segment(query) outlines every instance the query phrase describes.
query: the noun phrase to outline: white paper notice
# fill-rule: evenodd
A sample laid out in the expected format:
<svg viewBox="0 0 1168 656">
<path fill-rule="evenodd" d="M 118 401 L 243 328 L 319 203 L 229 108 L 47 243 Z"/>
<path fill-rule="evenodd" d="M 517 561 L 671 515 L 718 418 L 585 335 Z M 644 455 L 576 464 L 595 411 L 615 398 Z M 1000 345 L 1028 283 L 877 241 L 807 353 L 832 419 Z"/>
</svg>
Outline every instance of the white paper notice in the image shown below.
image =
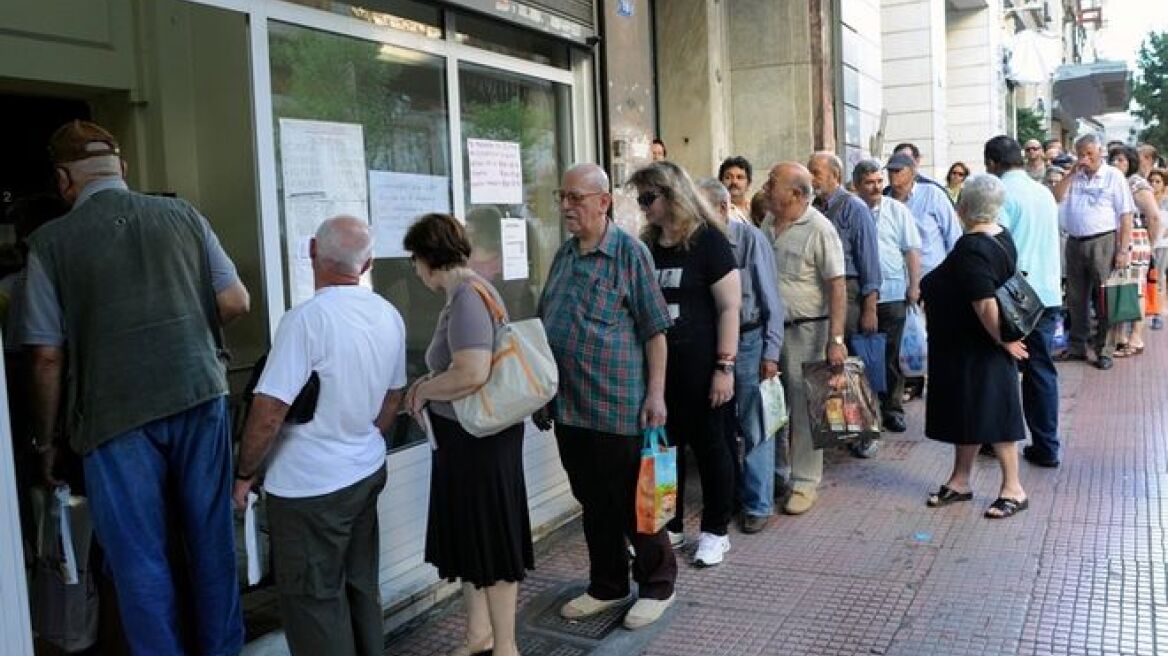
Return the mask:
<svg viewBox="0 0 1168 656">
<path fill-rule="evenodd" d="M 450 186 L 448 177 L 369 170 L 368 175 L 371 223 L 374 235 L 374 249 L 375 257 L 383 258 L 404 257 L 408 255 L 402 247 L 402 241 L 406 232 L 415 219 L 424 214 L 432 212 L 450 213 Z"/>
<path fill-rule="evenodd" d="M 519 204 L 523 201 L 522 163 L 519 143 L 478 139 L 467 139 L 468 162 L 469 166 L 471 204 Z"/>
<path fill-rule="evenodd" d="M 311 297 L 314 290 L 308 244 L 322 221 L 340 214 L 350 215 L 363 221 L 368 221 L 368 197 L 362 125 L 354 124 L 281 118 L 279 122 L 281 163 L 285 217 L 285 246 L 289 264 L 289 293 L 292 306 Z"/>
<path fill-rule="evenodd" d="M 255 491 L 249 491 L 246 498 L 244 522 L 245 549 L 247 565 L 247 586 L 257 585 L 262 577 L 262 565 L 259 547 L 258 530 L 255 505 L 259 498 Z"/>
<path fill-rule="evenodd" d="M 524 219 L 506 218 L 500 220 L 500 232 L 502 248 L 503 268 L 503 280 L 525 279 L 529 278 L 526 223 Z"/>
</svg>

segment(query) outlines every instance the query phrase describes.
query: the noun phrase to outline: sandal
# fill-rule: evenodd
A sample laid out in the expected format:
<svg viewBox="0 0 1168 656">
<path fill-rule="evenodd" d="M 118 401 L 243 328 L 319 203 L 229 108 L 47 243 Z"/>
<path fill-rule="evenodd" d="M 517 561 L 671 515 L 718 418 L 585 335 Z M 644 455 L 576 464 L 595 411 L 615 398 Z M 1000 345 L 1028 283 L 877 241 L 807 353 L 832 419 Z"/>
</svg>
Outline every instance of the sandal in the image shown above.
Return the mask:
<svg viewBox="0 0 1168 656">
<path fill-rule="evenodd" d="M 943 507 L 955 503 L 972 500 L 973 496 L 972 492 L 961 493 L 954 490 L 943 484 L 938 491 L 929 497 L 926 502 L 929 507 Z"/>
<path fill-rule="evenodd" d="M 1127 345 L 1126 344 L 1117 347 L 1113 353 L 1113 357 L 1119 358 L 1123 358 L 1131 356 L 1137 354 L 1135 350 Z"/>
<path fill-rule="evenodd" d="M 990 506 L 985 513 L 985 518 L 996 519 L 1003 519 L 1008 518 L 1028 508 L 1029 504 L 1028 498 L 1020 500 L 1017 500 L 1004 497 L 998 497 Z M 998 513 L 992 513 L 995 509 Z"/>
</svg>

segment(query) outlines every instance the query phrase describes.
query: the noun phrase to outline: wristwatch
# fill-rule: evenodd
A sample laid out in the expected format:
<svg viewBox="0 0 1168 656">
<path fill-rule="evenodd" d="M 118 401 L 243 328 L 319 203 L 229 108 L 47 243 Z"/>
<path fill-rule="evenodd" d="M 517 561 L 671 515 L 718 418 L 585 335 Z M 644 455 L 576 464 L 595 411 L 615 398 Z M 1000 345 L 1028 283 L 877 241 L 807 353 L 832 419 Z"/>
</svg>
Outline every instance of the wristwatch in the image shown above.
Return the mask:
<svg viewBox="0 0 1168 656">
<path fill-rule="evenodd" d="M 831 343 L 836 345 L 843 346 L 844 344 L 844 337 L 841 335 L 836 335 L 831 337 Z"/>
<path fill-rule="evenodd" d="M 735 369 L 735 365 L 732 363 L 726 363 L 722 362 L 715 365 L 716 372 L 717 371 L 730 374 L 734 373 Z"/>
</svg>

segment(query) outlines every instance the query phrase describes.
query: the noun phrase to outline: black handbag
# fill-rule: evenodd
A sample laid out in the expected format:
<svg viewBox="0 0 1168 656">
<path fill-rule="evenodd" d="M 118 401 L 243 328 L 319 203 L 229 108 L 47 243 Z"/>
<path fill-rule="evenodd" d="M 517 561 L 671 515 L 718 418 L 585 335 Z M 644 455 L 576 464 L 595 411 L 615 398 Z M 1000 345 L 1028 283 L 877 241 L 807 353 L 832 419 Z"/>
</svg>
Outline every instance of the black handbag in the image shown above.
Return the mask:
<svg viewBox="0 0 1168 656">
<path fill-rule="evenodd" d="M 289 408 L 284 421 L 290 424 L 304 424 L 312 421 L 315 411 L 320 392 L 320 379 L 317 371 L 312 371 L 310 377 Z M 266 364 L 268 354 L 264 353 L 254 364 L 250 378 L 243 390 L 243 399 L 246 405 L 245 417 L 250 410 L 255 388 Z"/>
<path fill-rule="evenodd" d="M 1012 275 L 994 291 L 999 309 L 999 326 L 1001 341 L 1008 342 L 1022 340 L 1036 327 L 1046 307 L 1022 272 L 1018 270 L 1016 262 L 1011 261 Z M 995 236 L 985 235 L 1005 254 L 1007 261 L 1011 260 L 1008 252 Z"/>
</svg>

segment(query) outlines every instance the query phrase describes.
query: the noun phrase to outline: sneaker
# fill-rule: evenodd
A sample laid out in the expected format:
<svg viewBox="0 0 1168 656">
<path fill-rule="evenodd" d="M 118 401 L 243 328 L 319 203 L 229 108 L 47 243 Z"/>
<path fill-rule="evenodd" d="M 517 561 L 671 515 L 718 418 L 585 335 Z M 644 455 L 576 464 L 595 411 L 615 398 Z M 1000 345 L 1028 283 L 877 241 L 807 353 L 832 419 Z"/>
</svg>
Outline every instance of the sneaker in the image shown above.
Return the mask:
<svg viewBox="0 0 1168 656">
<path fill-rule="evenodd" d="M 684 532 L 675 532 L 666 530 L 667 532 L 671 546 L 675 549 L 681 549 L 687 542 Z"/>
<path fill-rule="evenodd" d="M 849 444 L 849 449 L 852 455 L 857 458 L 868 459 L 877 455 L 880 447 L 880 442 L 876 439 L 865 438 Z"/>
<path fill-rule="evenodd" d="M 627 597 L 610 600 L 600 600 L 593 597 L 589 593 L 584 593 L 563 605 L 560 610 L 560 615 L 566 619 L 578 619 L 590 616 L 624 603 Z"/>
<path fill-rule="evenodd" d="M 1154 330 L 1158 330 L 1162 329 L 1164 325 L 1163 319 L 1160 315 L 1155 315 L 1151 317 L 1151 328 Z"/>
<path fill-rule="evenodd" d="M 662 600 L 639 598 L 626 615 L 623 623 L 625 628 L 632 630 L 644 627 L 656 622 L 673 603 L 676 595 L 675 594 L 666 599 Z"/>
<path fill-rule="evenodd" d="M 702 532 L 699 537 L 693 563 L 696 567 L 711 567 L 720 564 L 723 560 L 724 553 L 730 550 L 730 542 L 728 536 L 719 536 L 708 533 Z"/>
</svg>

